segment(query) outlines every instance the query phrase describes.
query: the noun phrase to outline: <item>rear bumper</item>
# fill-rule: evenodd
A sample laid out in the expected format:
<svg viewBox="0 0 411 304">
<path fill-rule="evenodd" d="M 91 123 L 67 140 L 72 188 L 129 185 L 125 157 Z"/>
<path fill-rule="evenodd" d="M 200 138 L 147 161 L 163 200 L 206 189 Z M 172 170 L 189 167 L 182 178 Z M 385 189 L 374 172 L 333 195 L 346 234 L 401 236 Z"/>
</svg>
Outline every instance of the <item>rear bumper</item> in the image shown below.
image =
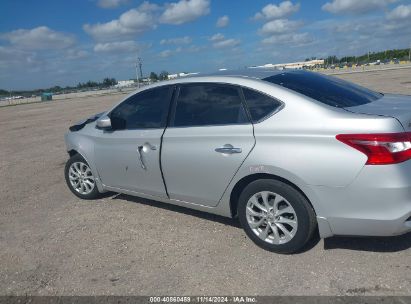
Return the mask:
<svg viewBox="0 0 411 304">
<path fill-rule="evenodd" d="M 365 166 L 351 184 L 346 187 L 338 187 L 312 186 L 311 189 L 317 198 L 320 204 L 315 204 L 317 214 L 322 220 L 320 227 L 320 234 L 321 232 L 321 226 L 326 226 L 325 223 L 329 224 L 329 231 L 322 234 L 323 238 L 333 235 L 378 236 L 390 236 L 402 234 L 411 231 L 411 160 L 397 165 Z"/>
</svg>

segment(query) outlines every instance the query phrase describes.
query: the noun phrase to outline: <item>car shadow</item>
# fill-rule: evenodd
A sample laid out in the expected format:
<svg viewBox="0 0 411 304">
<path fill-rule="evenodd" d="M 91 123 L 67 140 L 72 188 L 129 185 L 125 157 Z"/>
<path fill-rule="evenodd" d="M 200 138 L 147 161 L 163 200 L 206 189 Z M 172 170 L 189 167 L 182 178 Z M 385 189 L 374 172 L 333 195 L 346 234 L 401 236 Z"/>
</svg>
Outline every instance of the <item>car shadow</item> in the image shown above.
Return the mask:
<svg viewBox="0 0 411 304">
<path fill-rule="evenodd" d="M 324 239 L 324 250 L 343 249 L 361 251 L 386 252 L 396 252 L 406 250 L 411 248 L 411 233 L 399 236 L 387 237 L 332 237 Z M 115 194 L 111 193 L 106 196 L 111 196 L 115 200 L 123 200 L 162 209 L 180 213 L 219 223 L 237 228 L 242 229 L 238 219 L 234 219 L 208 213 L 162 202 L 124 194 Z M 316 246 L 321 240 L 317 230 L 313 238 L 298 252 L 300 254 L 310 250 Z"/>
<path fill-rule="evenodd" d="M 341 249 L 345 249 L 359 251 L 386 252 L 394 252 L 403 251 L 411 248 L 411 232 L 400 236 L 384 237 L 333 237 L 324 239 L 324 250 Z"/>
<path fill-rule="evenodd" d="M 112 197 L 112 199 L 119 199 L 140 204 L 148 205 L 153 207 L 180 213 L 216 222 L 238 228 L 242 228 L 238 220 L 217 215 L 183 207 L 162 202 L 124 194 L 119 194 Z"/>
</svg>

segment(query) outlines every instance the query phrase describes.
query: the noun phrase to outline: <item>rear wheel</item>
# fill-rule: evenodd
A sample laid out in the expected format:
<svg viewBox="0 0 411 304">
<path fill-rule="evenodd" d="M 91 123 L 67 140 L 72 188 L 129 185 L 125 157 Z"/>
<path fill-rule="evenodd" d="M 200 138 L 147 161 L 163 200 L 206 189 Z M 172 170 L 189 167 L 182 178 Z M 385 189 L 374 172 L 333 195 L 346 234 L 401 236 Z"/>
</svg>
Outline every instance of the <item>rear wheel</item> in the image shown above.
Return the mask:
<svg viewBox="0 0 411 304">
<path fill-rule="evenodd" d="M 88 164 L 82 156 L 78 154 L 76 154 L 69 159 L 66 164 L 65 169 L 65 176 L 66 182 L 70 190 L 77 196 L 83 199 L 92 199 L 99 198 L 100 194 L 97 188 L 96 182 L 92 172 Z"/>
<path fill-rule="evenodd" d="M 255 181 L 246 186 L 240 196 L 238 204 L 238 213 L 240 222 L 246 233 L 258 246 L 267 250 L 279 253 L 294 253 L 300 251 L 312 237 L 316 226 L 315 212 L 305 197 L 298 191 L 288 184 L 275 180 L 264 179 Z"/>
</svg>

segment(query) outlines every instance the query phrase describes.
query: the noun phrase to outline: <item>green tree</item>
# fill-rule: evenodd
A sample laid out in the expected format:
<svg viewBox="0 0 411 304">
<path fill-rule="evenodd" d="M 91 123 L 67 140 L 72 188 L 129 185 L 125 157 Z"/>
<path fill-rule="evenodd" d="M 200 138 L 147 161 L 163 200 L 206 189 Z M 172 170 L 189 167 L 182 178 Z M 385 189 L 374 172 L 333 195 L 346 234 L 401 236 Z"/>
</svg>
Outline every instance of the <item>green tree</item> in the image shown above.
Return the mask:
<svg viewBox="0 0 411 304">
<path fill-rule="evenodd" d="M 330 56 L 325 59 L 325 64 L 328 65 L 337 64 L 339 63 L 339 59 L 334 55 L 332 56 Z"/>
<path fill-rule="evenodd" d="M 105 87 L 109 87 L 113 86 L 117 84 L 117 82 L 115 78 L 105 78 L 102 83 L 102 86 Z"/>
<path fill-rule="evenodd" d="M 149 77 L 151 81 L 158 81 L 158 79 L 159 79 L 157 74 L 155 72 L 151 72 Z"/>
<path fill-rule="evenodd" d="M 0 90 L 0 96 L 8 96 L 10 93 L 11 92 L 1 89 Z"/>
<path fill-rule="evenodd" d="M 159 80 L 167 80 L 168 78 L 169 73 L 166 71 L 162 71 L 159 75 Z"/>
</svg>

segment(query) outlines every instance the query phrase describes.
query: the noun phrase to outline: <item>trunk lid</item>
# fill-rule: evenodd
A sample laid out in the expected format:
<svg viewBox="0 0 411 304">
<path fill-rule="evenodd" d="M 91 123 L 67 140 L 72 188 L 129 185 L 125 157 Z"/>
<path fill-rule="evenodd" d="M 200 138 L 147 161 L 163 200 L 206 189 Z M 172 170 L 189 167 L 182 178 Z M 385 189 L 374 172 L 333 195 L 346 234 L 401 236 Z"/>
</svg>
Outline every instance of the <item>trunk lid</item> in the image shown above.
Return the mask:
<svg viewBox="0 0 411 304">
<path fill-rule="evenodd" d="M 358 106 L 343 108 L 347 111 L 360 114 L 364 114 L 377 115 L 396 118 L 401 124 L 406 131 L 411 131 L 411 96 L 406 95 L 386 94 L 381 98 L 376 100 L 370 103 Z"/>
</svg>

